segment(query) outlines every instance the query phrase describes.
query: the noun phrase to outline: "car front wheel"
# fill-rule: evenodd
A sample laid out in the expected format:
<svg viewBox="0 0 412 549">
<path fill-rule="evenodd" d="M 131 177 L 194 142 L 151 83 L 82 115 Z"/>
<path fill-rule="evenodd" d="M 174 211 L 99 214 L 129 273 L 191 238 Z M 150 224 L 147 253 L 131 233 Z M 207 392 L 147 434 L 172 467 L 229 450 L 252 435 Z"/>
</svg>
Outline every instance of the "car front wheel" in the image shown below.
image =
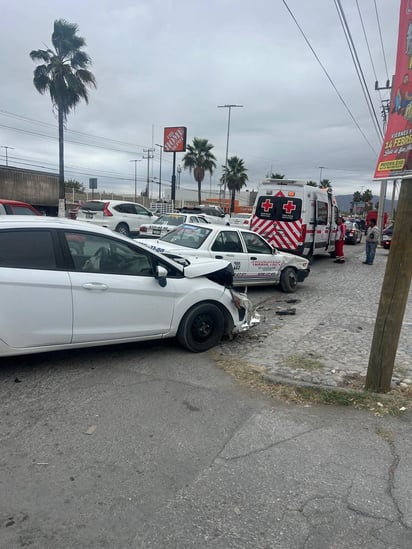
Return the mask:
<svg viewBox="0 0 412 549">
<path fill-rule="evenodd" d="M 280 285 L 283 292 L 288 293 L 292 293 L 296 291 L 298 282 L 296 272 L 293 268 L 289 267 L 283 270 L 280 280 Z"/>
<path fill-rule="evenodd" d="M 209 303 L 196 305 L 185 314 L 180 325 L 177 336 L 178 341 L 186 348 L 193 352 L 203 352 L 213 347 L 219 343 L 223 336 L 224 332 L 224 317 L 222 312 L 216 305 Z"/>
</svg>

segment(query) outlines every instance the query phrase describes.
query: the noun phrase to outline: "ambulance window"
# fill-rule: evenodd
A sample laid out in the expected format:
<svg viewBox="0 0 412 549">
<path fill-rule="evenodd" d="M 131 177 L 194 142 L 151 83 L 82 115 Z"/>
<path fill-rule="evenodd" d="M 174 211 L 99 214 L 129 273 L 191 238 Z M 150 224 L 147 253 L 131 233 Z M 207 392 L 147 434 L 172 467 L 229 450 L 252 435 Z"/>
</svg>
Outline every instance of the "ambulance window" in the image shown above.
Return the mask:
<svg viewBox="0 0 412 549">
<path fill-rule="evenodd" d="M 302 203 L 301 199 L 296 198 L 280 197 L 276 197 L 276 209 L 275 220 L 280 221 L 295 221 L 300 219 L 301 215 L 301 207 Z"/>
<path fill-rule="evenodd" d="M 263 196 L 258 199 L 258 202 L 256 208 L 256 216 L 262 219 L 266 219 L 275 220 L 275 202 L 276 198 L 271 196 Z"/>
<path fill-rule="evenodd" d="M 316 222 L 317 225 L 327 225 L 328 219 L 328 207 L 327 203 L 317 201 L 316 204 L 317 211 Z"/>
</svg>

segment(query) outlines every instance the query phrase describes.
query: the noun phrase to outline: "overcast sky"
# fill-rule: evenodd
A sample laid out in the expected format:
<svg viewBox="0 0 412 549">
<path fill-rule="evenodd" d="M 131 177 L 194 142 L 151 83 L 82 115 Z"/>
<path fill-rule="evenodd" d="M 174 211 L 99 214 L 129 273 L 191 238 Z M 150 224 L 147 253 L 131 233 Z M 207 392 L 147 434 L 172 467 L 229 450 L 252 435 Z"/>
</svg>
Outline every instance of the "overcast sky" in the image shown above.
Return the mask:
<svg viewBox="0 0 412 549">
<path fill-rule="evenodd" d="M 225 161 L 228 118 L 228 109 L 216 107 L 225 104 L 244 105 L 231 111 L 229 156 L 236 155 L 243 159 L 249 175 L 248 189 L 254 189 L 270 170 L 292 178 L 319 181 L 319 177 L 330 179 L 337 194 L 349 194 L 369 187 L 379 195 L 379 183 L 372 180 L 381 143 L 362 91 L 338 15 L 334 0 L 290 0 L 286 2 L 337 90 L 332 86 L 282 0 L 73 0 L 69 1 L 45 0 L 12 2 L 0 0 L 2 18 L 1 47 L 0 146 L 7 146 L 8 165 L 58 172 L 57 121 L 48 95 L 39 95 L 32 83 L 34 64 L 29 57 L 29 51 L 50 46 L 54 20 L 61 18 L 78 25 L 80 35 L 86 39 L 86 50 L 94 62 L 91 69 L 97 79 L 97 90 L 90 90 L 88 106 L 83 102 L 68 117 L 65 154 L 66 178 L 74 178 L 88 186 L 88 177 L 97 177 L 99 190 L 132 192 L 134 185 L 134 159 L 142 159 L 143 150 L 163 141 L 163 127 L 168 126 L 187 126 L 189 143 L 195 137 L 207 138 L 213 145 L 218 167 L 211 180 L 206 176 L 204 186 L 216 187 Z M 376 76 L 381 87 L 394 75 L 400 2 L 396 0 L 340 0 L 381 127 L 380 104 L 389 95 L 387 91 L 375 92 Z M 162 179 L 170 180 L 173 154 L 164 152 L 162 162 Z M 138 191 L 144 188 L 148 163 L 137 162 Z M 159 177 L 159 147 L 155 147 L 151 176 Z M 196 186 L 189 172 L 182 172 L 181 185 L 188 188 Z M 0 163 L 5 163 L 6 149 L 0 147 Z M 381 31 L 380 37 L 375 5 L 379 16 Z M 368 51 L 362 20 L 371 55 Z"/>
</svg>

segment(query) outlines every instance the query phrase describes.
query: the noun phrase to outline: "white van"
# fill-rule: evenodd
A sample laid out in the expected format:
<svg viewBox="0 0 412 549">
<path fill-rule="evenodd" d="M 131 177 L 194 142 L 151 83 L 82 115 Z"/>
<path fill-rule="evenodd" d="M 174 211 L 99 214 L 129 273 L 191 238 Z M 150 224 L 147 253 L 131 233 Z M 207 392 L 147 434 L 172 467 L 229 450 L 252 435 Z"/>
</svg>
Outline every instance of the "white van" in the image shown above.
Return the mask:
<svg viewBox="0 0 412 549">
<path fill-rule="evenodd" d="M 261 235 L 273 246 L 280 250 L 311 258 L 314 254 L 325 253 L 333 253 L 335 249 L 334 243 L 337 227 L 338 207 L 331 189 L 322 189 L 307 185 L 304 181 L 281 179 L 267 179 L 260 184 L 252 212 L 251 229 Z"/>
</svg>

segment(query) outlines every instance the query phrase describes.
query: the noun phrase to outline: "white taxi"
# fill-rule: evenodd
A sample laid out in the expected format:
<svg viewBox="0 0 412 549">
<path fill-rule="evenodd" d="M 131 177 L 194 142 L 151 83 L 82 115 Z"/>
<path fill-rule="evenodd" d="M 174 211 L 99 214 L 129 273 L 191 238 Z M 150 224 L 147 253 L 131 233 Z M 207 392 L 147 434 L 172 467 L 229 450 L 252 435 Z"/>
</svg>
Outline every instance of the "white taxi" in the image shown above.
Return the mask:
<svg viewBox="0 0 412 549">
<path fill-rule="evenodd" d="M 208 221 L 200 216 L 197 216 L 193 214 L 179 213 L 168 213 L 161 216 L 151 223 L 141 225 L 139 231 L 139 238 L 158 238 L 163 236 L 174 229 L 178 226 L 185 223 L 208 223 Z"/>
<path fill-rule="evenodd" d="M 151 241 L 137 239 L 140 243 L 145 244 L 154 250 L 176 259 L 180 257 L 207 257 L 226 260 L 232 263 L 234 271 L 234 286 L 279 284 L 283 292 L 291 293 L 296 291 L 298 282 L 302 282 L 310 272 L 308 259 L 291 254 L 277 251 L 258 234 L 249 230 L 238 227 L 217 225 L 183 224 L 160 239 Z"/>
</svg>

